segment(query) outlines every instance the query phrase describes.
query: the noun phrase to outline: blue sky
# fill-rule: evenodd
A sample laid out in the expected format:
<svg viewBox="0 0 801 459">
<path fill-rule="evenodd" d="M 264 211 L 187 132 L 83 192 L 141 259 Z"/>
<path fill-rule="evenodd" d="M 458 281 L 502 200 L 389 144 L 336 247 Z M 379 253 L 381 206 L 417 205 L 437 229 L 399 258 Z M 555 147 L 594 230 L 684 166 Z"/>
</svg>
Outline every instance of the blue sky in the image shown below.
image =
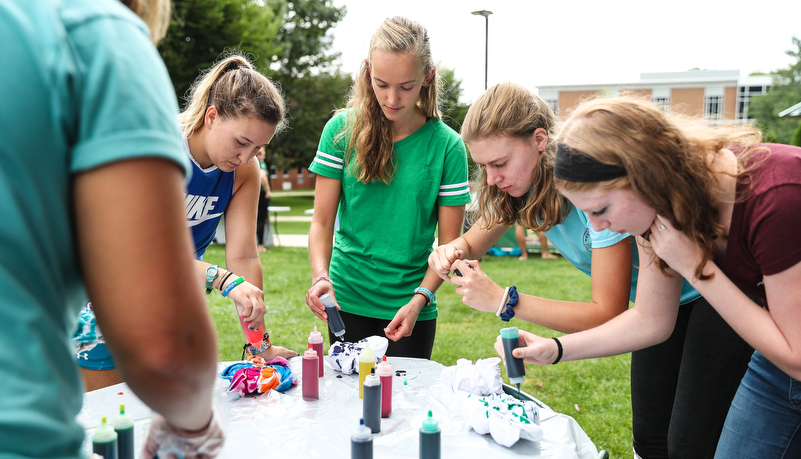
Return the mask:
<svg viewBox="0 0 801 459">
<path fill-rule="evenodd" d="M 404 0 L 337 0 L 335 4 L 348 6 L 347 17 L 333 30 L 335 49 L 342 53 L 342 70 L 354 73 L 366 55 L 371 35 L 385 18 L 400 14 L 421 23 L 429 30 L 435 61 L 456 70 L 456 76 L 463 81 L 464 101 L 473 101 L 484 90 L 485 19 L 470 12 L 485 9 L 494 12 L 489 18 L 489 46 L 488 85 L 510 80 L 531 87 L 542 85 L 636 82 L 643 72 L 677 72 L 696 68 L 722 70 L 741 70 L 742 76 L 754 71 L 767 72 L 788 66 L 792 60 L 784 52 L 792 48 L 792 36 L 801 37 L 801 0 L 728 1 L 712 0 L 674 0 L 670 2 L 623 0 L 592 1 L 588 0 Z"/>
</svg>

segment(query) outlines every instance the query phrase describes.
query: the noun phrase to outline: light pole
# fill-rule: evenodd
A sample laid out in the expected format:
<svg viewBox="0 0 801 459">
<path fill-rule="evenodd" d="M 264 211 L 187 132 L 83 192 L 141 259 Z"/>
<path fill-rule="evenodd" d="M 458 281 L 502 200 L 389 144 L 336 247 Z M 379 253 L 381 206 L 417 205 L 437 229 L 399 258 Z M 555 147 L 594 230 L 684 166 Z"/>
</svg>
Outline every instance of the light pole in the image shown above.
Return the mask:
<svg viewBox="0 0 801 459">
<path fill-rule="evenodd" d="M 472 12 L 473 15 L 485 16 L 485 90 L 487 90 L 487 83 L 488 61 L 488 16 L 493 12 L 485 10 L 476 11 Z"/>
</svg>

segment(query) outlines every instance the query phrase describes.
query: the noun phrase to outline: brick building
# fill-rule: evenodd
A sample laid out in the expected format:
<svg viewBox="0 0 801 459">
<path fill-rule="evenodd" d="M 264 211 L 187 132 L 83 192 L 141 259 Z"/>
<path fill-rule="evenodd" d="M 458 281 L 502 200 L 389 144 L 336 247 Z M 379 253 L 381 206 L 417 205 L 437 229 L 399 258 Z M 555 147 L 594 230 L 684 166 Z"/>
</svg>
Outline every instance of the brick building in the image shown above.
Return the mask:
<svg viewBox="0 0 801 459">
<path fill-rule="evenodd" d="M 633 83 L 573 85 L 565 86 L 538 86 L 539 95 L 548 102 L 557 115 L 562 118 L 582 100 L 603 94 L 612 96 L 627 92 L 650 98 L 657 105 L 668 111 L 674 111 L 697 117 L 702 117 L 710 123 L 746 123 L 751 121 L 748 117 L 748 104 L 752 96 L 764 94 L 772 83 L 771 76 L 754 76 L 740 77 L 740 70 L 690 70 L 685 72 L 642 73 L 638 82 Z"/>
</svg>

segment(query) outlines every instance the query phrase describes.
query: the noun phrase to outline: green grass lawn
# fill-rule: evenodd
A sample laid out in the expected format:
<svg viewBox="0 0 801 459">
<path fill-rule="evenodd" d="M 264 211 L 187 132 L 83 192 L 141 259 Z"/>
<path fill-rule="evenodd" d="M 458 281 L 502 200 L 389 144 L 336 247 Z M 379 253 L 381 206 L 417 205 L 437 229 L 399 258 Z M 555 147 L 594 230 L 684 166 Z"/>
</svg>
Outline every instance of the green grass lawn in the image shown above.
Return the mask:
<svg viewBox="0 0 801 459">
<path fill-rule="evenodd" d="M 526 379 L 522 389 L 540 399 L 557 411 L 574 417 L 600 449 L 606 449 L 613 458 L 631 457 L 631 415 L 629 382 L 630 354 L 619 356 L 542 367 L 527 365 Z M 305 303 L 305 294 L 311 280 L 307 248 L 271 247 L 270 252 L 261 254 L 264 271 L 265 300 L 267 307 L 266 324 L 273 343 L 299 351 L 307 348 L 307 336 L 316 324 L 324 333 L 326 350 L 329 344 L 323 324 L 309 310 Z M 462 304 L 451 285 L 444 285 L 437 293 L 440 313 L 437 326 L 437 335 L 432 358 L 446 366 L 454 365 L 459 357 L 473 360 L 497 356 L 492 346 L 501 327 L 514 326 L 548 337 L 560 335 L 548 329 L 515 319 L 506 324 L 492 314 L 478 312 Z M 590 278 L 576 270 L 566 260 L 542 260 L 533 255 L 528 261 L 520 261 L 515 257 L 485 257 L 481 267 L 500 285 L 515 285 L 522 292 L 555 299 L 585 301 L 591 298 Z M 232 303 L 215 291 L 210 296 L 210 310 L 217 328 L 221 360 L 239 360 L 244 340 Z M 224 265 L 224 246 L 211 245 L 204 256 L 205 261 Z M 282 221 L 278 229 L 284 233 Z"/>
<path fill-rule="evenodd" d="M 291 207 L 291 210 L 287 212 L 282 212 L 277 215 L 284 217 L 287 216 L 306 216 L 304 212 L 308 209 L 312 209 L 314 205 L 314 199 L 313 190 L 310 190 L 302 195 L 297 195 L 293 194 L 289 195 L 281 192 L 274 192 L 270 200 L 270 206 L 287 206 Z"/>
</svg>

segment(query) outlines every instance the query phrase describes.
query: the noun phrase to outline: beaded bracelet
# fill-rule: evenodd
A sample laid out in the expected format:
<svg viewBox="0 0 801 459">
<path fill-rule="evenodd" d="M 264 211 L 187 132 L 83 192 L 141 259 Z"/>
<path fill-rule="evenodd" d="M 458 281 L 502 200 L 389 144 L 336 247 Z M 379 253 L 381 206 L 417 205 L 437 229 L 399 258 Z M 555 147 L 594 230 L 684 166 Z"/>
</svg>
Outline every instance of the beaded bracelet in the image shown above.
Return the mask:
<svg viewBox="0 0 801 459">
<path fill-rule="evenodd" d="M 244 278 L 240 276 L 240 277 L 230 283 L 226 286 L 222 292 L 222 297 L 226 297 L 230 291 L 234 289 L 235 287 L 244 282 Z"/>
<path fill-rule="evenodd" d="M 508 294 L 508 300 L 505 305 L 506 309 L 500 316 L 503 321 L 508 322 L 513 318 L 515 314 L 513 308 L 518 304 L 519 296 L 516 290 L 516 286 L 510 286 Z"/>
</svg>

